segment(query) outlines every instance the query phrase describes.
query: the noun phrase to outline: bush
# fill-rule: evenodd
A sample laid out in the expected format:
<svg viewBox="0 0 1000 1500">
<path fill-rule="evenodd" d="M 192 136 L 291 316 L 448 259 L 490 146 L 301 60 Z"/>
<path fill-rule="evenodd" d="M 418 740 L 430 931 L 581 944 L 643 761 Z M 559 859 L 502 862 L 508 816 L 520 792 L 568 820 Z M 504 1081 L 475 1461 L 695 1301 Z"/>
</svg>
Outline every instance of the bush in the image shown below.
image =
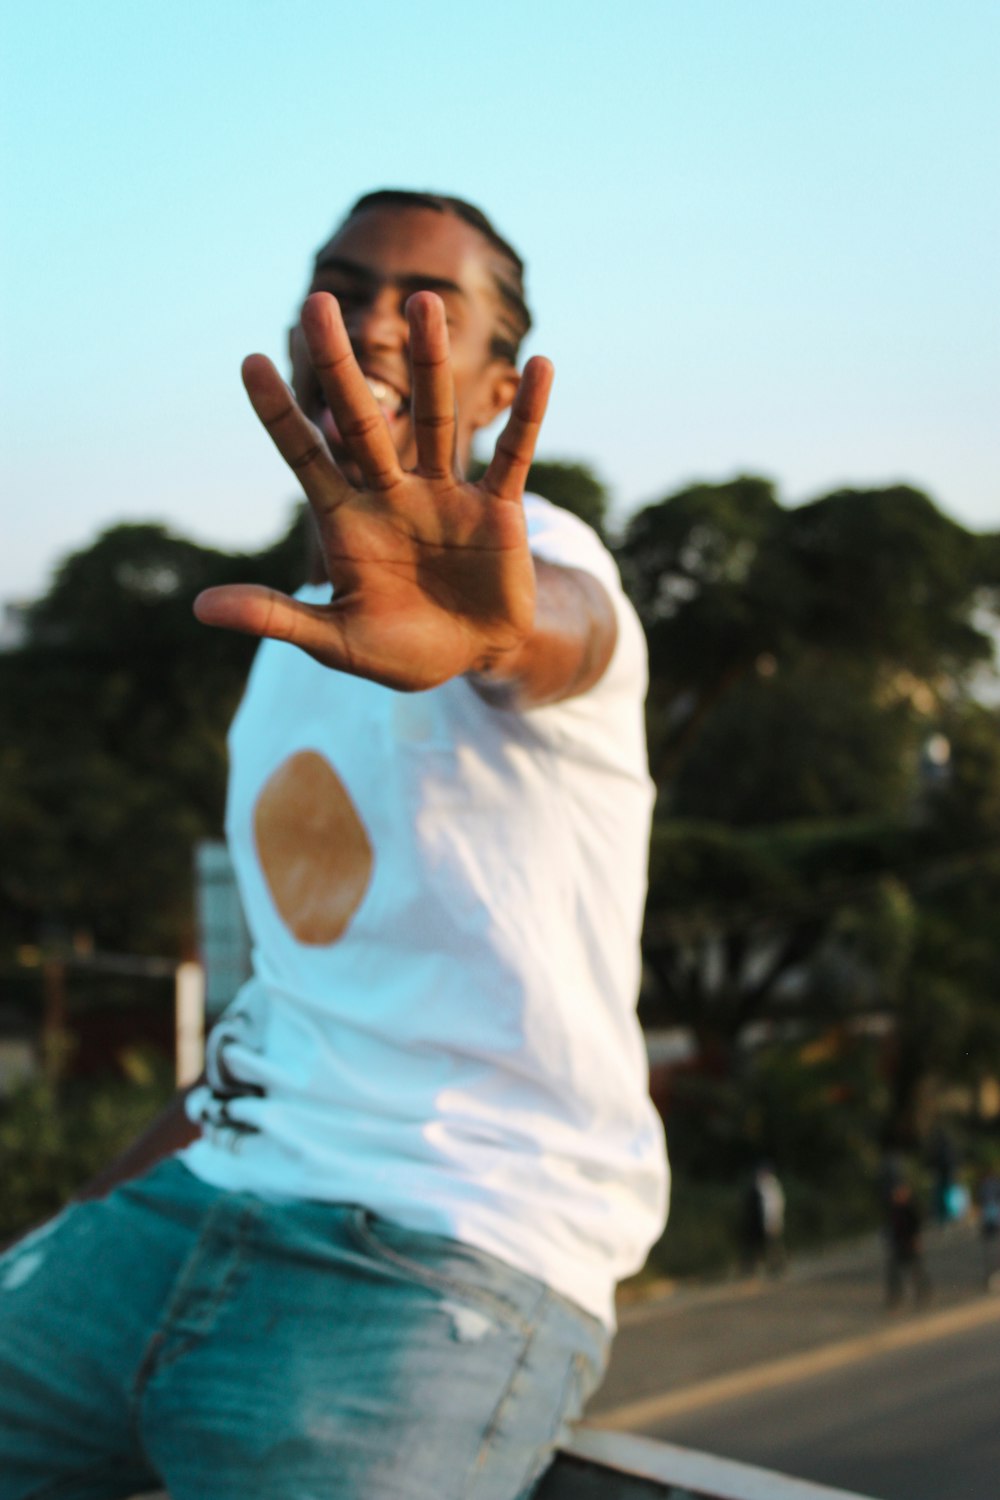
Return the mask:
<svg viewBox="0 0 1000 1500">
<path fill-rule="evenodd" d="M 662 1238 L 653 1246 L 642 1278 L 714 1278 L 734 1271 L 740 1266 L 740 1234 L 741 1212 L 748 1179 L 717 1180 L 691 1180 L 675 1175 L 669 1224 Z M 796 1176 L 781 1176 L 786 1195 L 786 1245 L 791 1255 L 876 1229 L 880 1220 L 875 1181 L 865 1170 L 854 1174 L 828 1178 L 823 1182 Z"/>
<path fill-rule="evenodd" d="M 669 1223 L 664 1235 L 651 1250 L 646 1272 L 655 1276 L 678 1277 L 707 1277 L 725 1272 L 738 1261 L 739 1190 L 720 1182 L 695 1182 L 674 1178 Z"/>
<path fill-rule="evenodd" d="M 70 1196 L 129 1144 L 174 1095 L 173 1070 L 164 1058 L 135 1050 L 120 1059 L 127 1077 L 117 1075 L 56 1088 L 41 1077 L 25 1084 L 0 1104 L 0 1180 L 4 1188 L 0 1206 L 0 1245 L 56 1212 Z"/>
</svg>

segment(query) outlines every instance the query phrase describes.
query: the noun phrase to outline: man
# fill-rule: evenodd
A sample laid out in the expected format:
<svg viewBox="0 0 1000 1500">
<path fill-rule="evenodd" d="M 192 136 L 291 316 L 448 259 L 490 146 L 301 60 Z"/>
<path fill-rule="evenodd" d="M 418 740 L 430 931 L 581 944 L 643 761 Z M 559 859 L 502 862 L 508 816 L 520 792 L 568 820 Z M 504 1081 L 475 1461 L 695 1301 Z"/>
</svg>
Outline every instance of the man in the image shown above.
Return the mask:
<svg viewBox="0 0 1000 1500">
<path fill-rule="evenodd" d="M 890 1308 L 898 1307 L 903 1298 L 905 1281 L 911 1280 L 915 1299 L 918 1303 L 927 1301 L 931 1294 L 931 1285 L 923 1257 L 923 1212 L 910 1184 L 903 1180 L 892 1189 L 887 1214 L 886 1306 Z"/>
<path fill-rule="evenodd" d="M 771 1275 L 781 1274 L 785 1267 L 784 1227 L 786 1202 L 784 1190 L 772 1165 L 765 1160 L 759 1164 L 749 1185 L 744 1199 L 742 1234 L 744 1271 L 752 1276 L 762 1270 Z"/>
<path fill-rule="evenodd" d="M 477 211 L 455 199 L 390 192 L 362 198 L 321 253 L 291 346 L 295 400 L 269 361 L 253 355 L 243 368 L 251 403 L 309 497 L 325 576 L 291 599 L 252 585 L 209 590 L 195 604 L 203 622 L 265 636 L 233 732 L 227 831 L 255 944 L 255 972 L 211 1035 L 205 1083 L 177 1108 L 95 1188 L 110 1195 L 82 1202 L 12 1252 L 0 1269 L 0 1497 L 111 1495 L 164 1483 L 174 1500 L 220 1497 L 497 1497 L 530 1496 L 562 1430 L 600 1378 L 613 1317 L 613 1283 L 638 1265 L 663 1221 L 666 1175 L 661 1132 L 644 1090 L 644 1055 L 633 1013 L 650 794 L 642 747 L 643 641 L 607 553 L 583 523 L 522 492 L 552 375 L 546 360 L 513 363 L 528 321 L 518 257 Z M 510 406 L 512 412 L 482 481 L 465 481 L 474 433 Z"/>
</svg>

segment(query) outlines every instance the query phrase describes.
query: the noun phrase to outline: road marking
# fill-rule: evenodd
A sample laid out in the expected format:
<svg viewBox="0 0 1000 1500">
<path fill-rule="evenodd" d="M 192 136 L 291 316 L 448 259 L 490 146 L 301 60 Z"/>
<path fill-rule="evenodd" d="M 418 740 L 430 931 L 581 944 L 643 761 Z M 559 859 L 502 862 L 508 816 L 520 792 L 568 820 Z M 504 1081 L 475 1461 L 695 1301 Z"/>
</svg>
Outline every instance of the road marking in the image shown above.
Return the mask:
<svg viewBox="0 0 1000 1500">
<path fill-rule="evenodd" d="M 684 1388 L 630 1402 L 594 1415 L 594 1423 L 611 1430 L 639 1430 L 666 1418 L 689 1413 L 722 1402 L 771 1389 L 829 1372 L 888 1351 L 916 1346 L 946 1336 L 1000 1321 L 1000 1299 L 963 1305 L 893 1327 L 839 1341 L 805 1353 L 779 1358 Z"/>
</svg>

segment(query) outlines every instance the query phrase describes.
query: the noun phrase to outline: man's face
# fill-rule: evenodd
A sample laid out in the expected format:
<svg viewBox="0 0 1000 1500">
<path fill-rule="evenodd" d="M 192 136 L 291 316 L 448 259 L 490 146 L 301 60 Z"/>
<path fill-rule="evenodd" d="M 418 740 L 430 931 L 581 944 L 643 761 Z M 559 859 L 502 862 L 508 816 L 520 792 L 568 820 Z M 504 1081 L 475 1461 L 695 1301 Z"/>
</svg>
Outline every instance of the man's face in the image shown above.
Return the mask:
<svg viewBox="0 0 1000 1500">
<path fill-rule="evenodd" d="M 319 253 L 309 292 L 330 291 L 338 299 L 356 358 L 385 417 L 404 469 L 416 467 L 417 455 L 410 408 L 411 378 L 408 356 L 409 332 L 405 314 L 406 299 L 418 290 L 432 290 L 442 298 L 447 316 L 458 418 L 457 457 L 463 470 L 469 459 L 473 434 L 510 404 L 518 382 L 513 366 L 491 353 L 491 341 L 500 323 L 501 299 L 491 270 L 496 252 L 475 228 L 455 216 L 430 209 L 385 207 L 366 210 L 349 220 Z M 301 329 L 296 325 L 290 336 L 293 387 L 304 413 L 319 426 L 348 477 L 357 482 L 357 468 L 346 459 L 340 435 L 311 366 Z"/>
</svg>

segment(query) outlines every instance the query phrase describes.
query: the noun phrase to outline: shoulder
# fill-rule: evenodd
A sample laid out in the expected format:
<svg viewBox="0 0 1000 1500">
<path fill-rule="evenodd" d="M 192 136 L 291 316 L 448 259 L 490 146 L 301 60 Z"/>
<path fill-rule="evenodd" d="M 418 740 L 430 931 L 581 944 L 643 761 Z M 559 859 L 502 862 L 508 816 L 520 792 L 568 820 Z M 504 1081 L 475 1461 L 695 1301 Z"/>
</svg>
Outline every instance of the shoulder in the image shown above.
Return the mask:
<svg viewBox="0 0 1000 1500">
<path fill-rule="evenodd" d="M 608 549 L 590 526 L 573 514 L 536 495 L 527 494 L 524 502 L 529 544 L 532 554 L 542 560 L 556 565 L 584 570 L 593 574 L 611 591 L 621 592 L 621 583 L 617 567 Z"/>
<path fill-rule="evenodd" d="M 595 688 L 581 699 L 568 700 L 579 705 L 595 697 L 600 700 L 623 691 L 628 694 L 644 696 L 647 683 L 646 643 L 644 633 L 635 611 L 623 588 L 617 564 L 608 548 L 589 525 L 573 514 L 536 495 L 528 494 L 525 498 L 525 511 L 530 549 L 534 557 L 549 564 L 586 572 L 603 586 L 614 610 L 618 638 L 609 666 Z"/>
</svg>

